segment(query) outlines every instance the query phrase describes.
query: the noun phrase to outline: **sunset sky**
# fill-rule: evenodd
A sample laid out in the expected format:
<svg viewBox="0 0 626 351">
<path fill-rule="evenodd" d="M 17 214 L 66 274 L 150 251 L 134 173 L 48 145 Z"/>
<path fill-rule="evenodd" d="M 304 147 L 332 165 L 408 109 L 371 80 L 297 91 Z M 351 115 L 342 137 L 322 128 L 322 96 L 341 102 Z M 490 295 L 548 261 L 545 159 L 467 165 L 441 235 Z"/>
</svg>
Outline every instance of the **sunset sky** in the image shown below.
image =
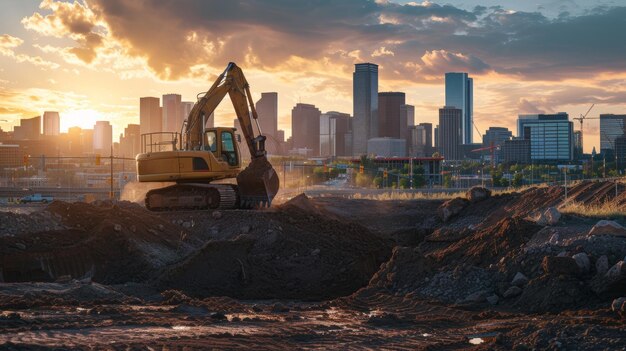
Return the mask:
<svg viewBox="0 0 626 351">
<path fill-rule="evenodd" d="M 379 63 L 379 91 L 402 91 L 407 93 L 407 103 L 416 105 L 416 122 L 437 122 L 438 110 L 444 103 L 443 74 L 448 71 L 466 71 L 474 78 L 474 120 L 482 134 L 488 126 L 506 126 L 516 133 L 515 123 L 518 113 L 568 112 L 572 118 L 586 111 L 592 103 L 597 104 L 589 116 L 597 117 L 600 113 L 626 113 L 626 0 L 456 0 L 413 2 L 400 1 L 330 0 L 301 1 L 289 0 L 204 1 L 200 0 L 98 0 L 68 1 L 0 0 L 0 128 L 10 131 L 20 118 L 42 115 L 44 110 L 60 111 L 62 131 L 74 125 L 92 129 L 95 120 L 109 120 L 114 126 L 115 139 L 127 124 L 139 122 L 139 97 L 176 93 L 183 94 L 183 100 L 194 101 L 197 93 L 205 91 L 230 60 L 238 63 L 244 70 L 256 101 L 265 90 L 279 92 L 279 127 L 291 135 L 290 111 L 297 102 L 316 104 L 322 111 L 333 110 L 352 113 L 352 74 L 355 62 Z M 586 153 L 599 144 L 597 119 L 584 123 Z M 221 104 L 215 125 L 231 125 L 234 117 L 229 104 Z"/>
</svg>

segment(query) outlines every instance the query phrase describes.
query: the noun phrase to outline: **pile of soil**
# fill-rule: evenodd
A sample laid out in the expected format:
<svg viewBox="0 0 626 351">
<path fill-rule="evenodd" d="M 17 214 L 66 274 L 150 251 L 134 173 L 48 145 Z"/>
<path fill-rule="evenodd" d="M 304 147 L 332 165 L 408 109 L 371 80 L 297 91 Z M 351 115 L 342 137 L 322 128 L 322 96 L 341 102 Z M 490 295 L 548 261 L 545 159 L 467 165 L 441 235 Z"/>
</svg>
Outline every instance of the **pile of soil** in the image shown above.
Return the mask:
<svg viewBox="0 0 626 351">
<path fill-rule="evenodd" d="M 117 203 L 103 202 L 91 204 L 79 203 L 67 203 L 55 201 L 42 211 L 57 219 L 58 225 L 66 229 L 49 231 L 23 232 L 18 235 L 0 238 L 1 268 L 4 281 L 10 282 L 31 281 L 54 281 L 60 278 L 90 279 L 96 282 L 107 284 L 144 281 L 157 275 L 160 270 L 187 255 L 193 248 L 181 240 L 181 229 L 138 206 L 130 203 Z"/>
<path fill-rule="evenodd" d="M 300 196 L 275 211 L 255 212 L 255 221 L 270 224 L 262 230 L 253 230 L 249 227 L 240 228 L 241 234 L 227 240 L 211 241 L 182 263 L 168 269 L 159 279 L 159 286 L 163 289 L 178 289 L 191 296 L 223 295 L 246 299 L 289 298 L 307 300 L 319 300 L 348 295 L 366 284 L 381 264 L 389 258 L 391 247 L 389 243 L 358 224 L 341 222 L 307 210 L 314 207 L 306 197 Z M 230 223 L 231 227 L 237 223 Z"/>
<path fill-rule="evenodd" d="M 568 309 L 595 306 L 604 306 L 617 296 L 612 287 L 620 284 L 608 280 L 595 264 L 602 258 L 610 268 L 626 258 L 626 238 L 611 236 L 587 236 L 595 220 L 568 216 L 555 226 L 542 226 L 528 219 L 532 214 L 562 203 L 564 194 L 562 187 L 531 188 L 521 193 L 497 195 L 482 201 L 470 204 L 448 222 L 442 223 L 418 245 L 410 247 L 396 247 L 390 260 L 384 264 L 360 294 L 374 294 L 382 289 L 395 294 L 438 300 L 444 303 L 501 305 L 528 312 L 556 312 Z M 586 205 L 600 205 L 608 202 L 626 210 L 622 201 L 623 195 L 615 197 L 615 183 L 580 183 L 569 189 L 568 197 Z M 545 259 L 556 256 L 563 257 L 563 263 L 571 265 L 563 273 L 546 271 L 542 264 Z M 589 259 L 588 268 L 580 268 L 573 257 L 578 254 Z M 514 283 L 515 276 L 524 276 Z"/>
</svg>

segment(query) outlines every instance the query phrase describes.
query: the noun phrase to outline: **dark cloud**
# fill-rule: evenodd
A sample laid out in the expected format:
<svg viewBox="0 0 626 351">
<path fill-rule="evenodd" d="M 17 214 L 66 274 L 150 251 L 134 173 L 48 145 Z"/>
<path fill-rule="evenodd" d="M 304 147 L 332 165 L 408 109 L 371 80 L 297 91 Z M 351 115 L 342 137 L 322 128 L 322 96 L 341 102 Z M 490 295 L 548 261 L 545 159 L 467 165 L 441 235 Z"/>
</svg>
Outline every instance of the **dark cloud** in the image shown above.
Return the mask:
<svg viewBox="0 0 626 351">
<path fill-rule="evenodd" d="M 381 78 L 427 82 L 440 79 L 445 70 L 462 70 L 477 74 L 493 71 L 532 80 L 555 79 L 593 74 L 604 71 L 620 71 L 626 69 L 626 7 L 598 8 L 579 16 L 565 15 L 550 19 L 538 12 L 513 12 L 500 7 L 477 6 L 472 11 L 429 3 L 400 5 L 396 3 L 361 0 L 262 0 L 228 1 L 174 0 L 89 0 L 88 5 L 99 18 L 107 23 L 112 35 L 126 46 L 129 54 L 146 58 L 151 69 L 164 79 L 174 79 L 195 74 L 190 67 L 203 64 L 221 68 L 228 60 L 267 70 L 277 70 L 295 56 L 317 62 L 332 60 L 345 66 L 347 74 L 356 61 L 373 61 L 382 65 Z M 93 60 L 103 42 L 92 20 L 76 11 L 76 3 L 57 7 L 55 13 L 70 32 L 79 36 L 78 45 L 72 52 L 87 63 Z"/>
</svg>

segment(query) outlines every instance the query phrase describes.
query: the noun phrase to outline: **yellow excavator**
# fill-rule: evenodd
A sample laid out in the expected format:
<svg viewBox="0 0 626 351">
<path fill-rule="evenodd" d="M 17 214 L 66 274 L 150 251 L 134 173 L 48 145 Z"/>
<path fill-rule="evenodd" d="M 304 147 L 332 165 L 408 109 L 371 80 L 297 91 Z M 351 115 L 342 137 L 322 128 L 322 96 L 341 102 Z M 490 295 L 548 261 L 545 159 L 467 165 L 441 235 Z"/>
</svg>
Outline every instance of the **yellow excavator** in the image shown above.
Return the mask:
<svg viewBox="0 0 626 351">
<path fill-rule="evenodd" d="M 173 182 L 177 184 L 147 191 L 145 199 L 146 208 L 153 211 L 168 211 L 198 209 L 224 209 L 265 207 L 270 205 L 279 188 L 279 178 L 266 156 L 265 143 L 266 138 L 261 131 L 248 84 L 242 71 L 235 63 L 231 62 L 206 93 L 195 104 L 181 128 L 181 133 L 154 133 L 142 134 L 142 153 L 136 156 L 138 182 Z M 235 134 L 236 129 L 223 127 L 206 128 L 206 122 L 227 93 L 232 103 L 241 126 L 241 132 L 251 156 L 250 164 L 242 170 L 242 158 L 237 142 L 239 135 Z M 217 184 L 212 182 L 236 177 L 236 184 Z M 256 124 L 256 134 L 252 121 Z"/>
</svg>

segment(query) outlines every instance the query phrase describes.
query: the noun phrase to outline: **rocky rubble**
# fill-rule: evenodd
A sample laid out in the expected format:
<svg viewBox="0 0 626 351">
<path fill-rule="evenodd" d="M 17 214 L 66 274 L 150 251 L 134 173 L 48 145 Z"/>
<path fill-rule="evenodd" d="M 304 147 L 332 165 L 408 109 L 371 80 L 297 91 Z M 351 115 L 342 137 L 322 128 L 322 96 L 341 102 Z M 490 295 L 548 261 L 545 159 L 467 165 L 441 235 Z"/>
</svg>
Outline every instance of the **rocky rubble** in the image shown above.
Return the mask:
<svg viewBox="0 0 626 351">
<path fill-rule="evenodd" d="M 0 237 L 4 236 L 9 237 L 25 233 L 33 233 L 66 229 L 66 227 L 61 223 L 61 219 L 59 216 L 47 211 L 40 211 L 28 215 L 24 214 L 18 214 L 7 212 L 0 212 Z"/>
</svg>

